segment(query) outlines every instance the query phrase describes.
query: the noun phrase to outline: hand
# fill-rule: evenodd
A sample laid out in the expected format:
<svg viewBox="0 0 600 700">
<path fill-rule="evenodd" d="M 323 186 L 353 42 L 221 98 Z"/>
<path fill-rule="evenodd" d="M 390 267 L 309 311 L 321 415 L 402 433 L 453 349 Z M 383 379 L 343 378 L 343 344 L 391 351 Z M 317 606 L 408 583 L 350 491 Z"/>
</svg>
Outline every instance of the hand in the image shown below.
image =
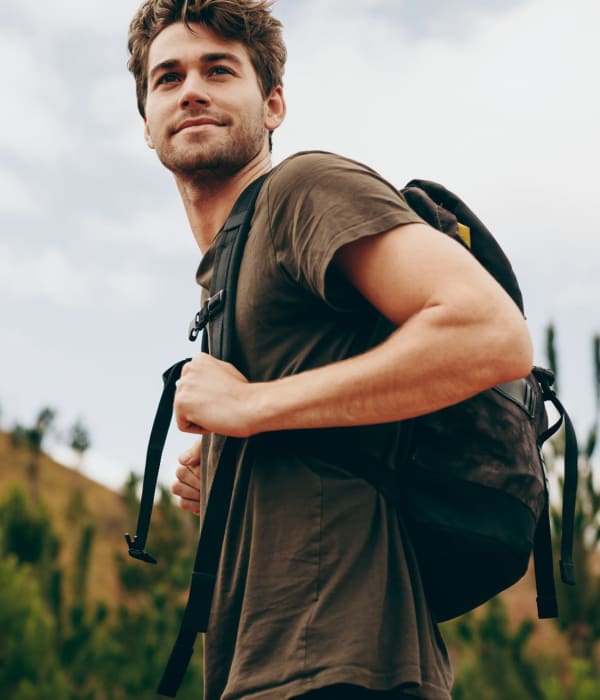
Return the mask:
<svg viewBox="0 0 600 700">
<path fill-rule="evenodd" d="M 174 482 L 171 488 L 172 493 L 179 497 L 179 505 L 181 509 L 199 515 L 200 511 L 200 481 L 201 451 L 202 441 L 198 440 L 189 451 L 179 457 L 180 466 L 176 471 L 177 481 Z"/>
<path fill-rule="evenodd" d="M 174 403 L 174 410 L 178 427 L 183 432 L 202 434 L 209 432 L 234 437 L 247 437 L 252 434 L 251 425 L 253 406 L 250 396 L 252 386 L 248 381 L 233 365 L 216 359 L 203 352 L 185 365 L 178 383 Z"/>
</svg>

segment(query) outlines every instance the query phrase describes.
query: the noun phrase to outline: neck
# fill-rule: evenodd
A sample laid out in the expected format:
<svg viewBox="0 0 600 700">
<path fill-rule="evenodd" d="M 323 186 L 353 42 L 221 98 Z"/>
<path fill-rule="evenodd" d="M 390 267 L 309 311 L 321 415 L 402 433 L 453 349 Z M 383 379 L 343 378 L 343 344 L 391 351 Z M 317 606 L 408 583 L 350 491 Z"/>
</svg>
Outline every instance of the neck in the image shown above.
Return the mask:
<svg viewBox="0 0 600 700">
<path fill-rule="evenodd" d="M 176 181 L 194 237 L 203 255 L 222 227 L 238 197 L 251 182 L 271 169 L 270 153 L 261 152 L 256 158 L 234 174 L 211 171 L 199 171 L 192 176 L 175 175 Z"/>
</svg>

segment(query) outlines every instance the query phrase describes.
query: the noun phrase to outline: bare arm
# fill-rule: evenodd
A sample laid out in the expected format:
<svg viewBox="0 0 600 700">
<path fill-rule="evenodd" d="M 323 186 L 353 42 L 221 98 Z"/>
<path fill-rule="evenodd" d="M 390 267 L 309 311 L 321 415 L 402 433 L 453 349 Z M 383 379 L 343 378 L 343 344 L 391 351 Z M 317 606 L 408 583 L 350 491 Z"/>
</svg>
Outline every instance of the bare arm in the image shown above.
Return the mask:
<svg viewBox="0 0 600 700">
<path fill-rule="evenodd" d="M 215 432 L 240 437 L 273 430 L 360 425 L 400 420 L 430 412 L 464 399 L 498 383 L 524 376 L 531 370 L 532 352 L 528 331 L 519 310 L 504 291 L 465 249 L 425 224 L 409 224 L 383 234 L 353 242 L 340 250 L 334 262 L 360 293 L 399 327 L 386 341 L 362 355 L 271 382 L 249 383 L 234 367 L 203 354 L 187 365 L 176 395 L 175 408 L 179 427 L 190 432 Z"/>
</svg>

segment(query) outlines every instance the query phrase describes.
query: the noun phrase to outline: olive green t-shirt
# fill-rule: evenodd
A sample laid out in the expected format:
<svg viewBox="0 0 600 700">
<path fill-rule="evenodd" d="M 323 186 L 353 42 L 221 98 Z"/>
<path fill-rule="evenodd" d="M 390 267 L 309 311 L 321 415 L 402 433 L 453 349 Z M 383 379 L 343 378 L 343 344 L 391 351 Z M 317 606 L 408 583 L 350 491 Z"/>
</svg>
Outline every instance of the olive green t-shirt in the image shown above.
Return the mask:
<svg viewBox="0 0 600 700">
<path fill-rule="evenodd" d="M 329 446 L 324 455 L 311 448 L 311 431 L 260 436 L 247 441 L 240 450 L 227 528 L 205 644 L 205 700 L 284 700 L 333 683 L 349 683 L 381 691 L 400 686 L 406 693 L 430 700 L 448 700 L 452 675 L 445 647 L 427 609 L 415 558 L 395 509 L 368 482 L 352 475 L 341 454 L 361 453 L 368 468 L 393 464 L 401 433 L 398 424 L 317 431 Z M 369 168 L 338 156 L 310 151 L 288 158 L 271 172 L 259 196 L 240 271 L 236 303 L 236 364 L 250 381 L 268 381 L 362 353 L 389 335 L 393 327 L 336 272 L 331 261 L 341 246 L 365 236 L 372 236 L 418 219 L 395 189 Z M 204 439 L 202 505 L 204 509 L 223 438 L 209 435 Z M 198 271 L 198 283 L 208 289 L 214 256 L 214 244 L 205 254 Z"/>
</svg>

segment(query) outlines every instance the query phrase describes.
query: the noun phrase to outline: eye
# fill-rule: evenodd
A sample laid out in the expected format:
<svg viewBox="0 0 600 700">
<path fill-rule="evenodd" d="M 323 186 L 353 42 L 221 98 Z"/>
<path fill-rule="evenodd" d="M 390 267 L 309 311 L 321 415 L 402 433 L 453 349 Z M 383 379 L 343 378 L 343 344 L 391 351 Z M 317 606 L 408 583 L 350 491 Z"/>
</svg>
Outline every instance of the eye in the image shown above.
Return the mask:
<svg viewBox="0 0 600 700">
<path fill-rule="evenodd" d="M 233 75 L 233 71 L 226 66 L 222 65 L 218 65 L 212 67 L 209 71 L 209 75 L 221 76 L 226 75 Z"/>
<path fill-rule="evenodd" d="M 167 84 L 175 82 L 179 79 L 179 74 L 170 72 L 172 73 L 166 73 L 162 75 L 157 79 L 156 84 L 157 85 Z"/>
</svg>

